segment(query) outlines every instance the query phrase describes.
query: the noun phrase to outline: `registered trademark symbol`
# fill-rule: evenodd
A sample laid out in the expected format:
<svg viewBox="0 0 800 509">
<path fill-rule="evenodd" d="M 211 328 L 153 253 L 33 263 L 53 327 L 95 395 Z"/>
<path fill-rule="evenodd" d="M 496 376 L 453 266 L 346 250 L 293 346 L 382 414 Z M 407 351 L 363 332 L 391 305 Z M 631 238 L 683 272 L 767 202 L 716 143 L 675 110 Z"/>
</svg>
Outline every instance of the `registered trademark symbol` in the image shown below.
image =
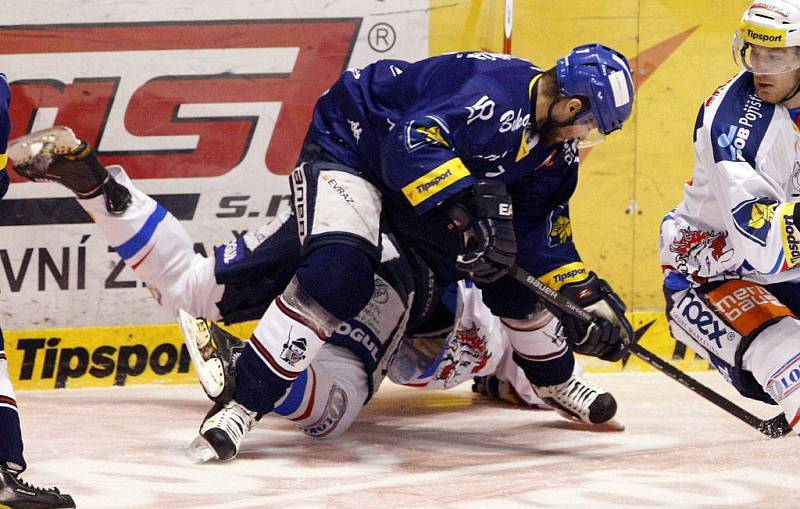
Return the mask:
<svg viewBox="0 0 800 509">
<path fill-rule="evenodd" d="M 376 23 L 369 31 L 367 36 L 369 45 L 374 51 L 381 53 L 387 52 L 395 45 L 396 39 L 396 33 L 393 27 L 386 23 Z"/>
</svg>

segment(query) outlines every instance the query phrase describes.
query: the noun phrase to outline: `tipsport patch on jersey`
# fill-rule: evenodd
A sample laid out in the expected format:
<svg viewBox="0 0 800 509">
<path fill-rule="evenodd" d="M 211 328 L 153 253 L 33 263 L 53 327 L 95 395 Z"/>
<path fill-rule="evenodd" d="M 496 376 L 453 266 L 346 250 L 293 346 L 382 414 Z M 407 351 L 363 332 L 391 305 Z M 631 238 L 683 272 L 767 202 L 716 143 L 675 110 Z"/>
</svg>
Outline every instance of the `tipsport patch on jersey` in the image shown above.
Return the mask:
<svg viewBox="0 0 800 509">
<path fill-rule="evenodd" d="M 572 233 L 571 222 L 568 213 L 568 208 L 567 204 L 562 204 L 555 208 L 551 213 L 548 219 L 549 225 L 548 246 L 555 247 L 559 245 L 572 242 Z"/>
<path fill-rule="evenodd" d="M 560 290 L 562 286 L 568 283 L 574 283 L 584 281 L 588 276 L 587 270 L 582 262 L 573 262 L 560 267 L 550 272 L 539 277 L 539 279 L 547 285 L 555 290 Z"/>
<path fill-rule="evenodd" d="M 798 202 L 785 204 L 781 209 L 781 229 L 784 257 L 784 270 L 790 269 L 800 264 L 800 229 L 795 221 L 795 211 L 798 206 Z"/>
<path fill-rule="evenodd" d="M 771 223 L 778 205 L 778 201 L 768 198 L 760 198 L 745 201 L 737 205 L 732 211 L 735 228 L 747 238 L 761 246 L 766 246 L 766 239 L 771 227 Z"/>
<path fill-rule="evenodd" d="M 471 174 L 459 157 L 455 157 L 439 166 L 402 188 L 403 193 L 411 205 L 416 206 L 429 198 L 462 179 Z"/>
</svg>

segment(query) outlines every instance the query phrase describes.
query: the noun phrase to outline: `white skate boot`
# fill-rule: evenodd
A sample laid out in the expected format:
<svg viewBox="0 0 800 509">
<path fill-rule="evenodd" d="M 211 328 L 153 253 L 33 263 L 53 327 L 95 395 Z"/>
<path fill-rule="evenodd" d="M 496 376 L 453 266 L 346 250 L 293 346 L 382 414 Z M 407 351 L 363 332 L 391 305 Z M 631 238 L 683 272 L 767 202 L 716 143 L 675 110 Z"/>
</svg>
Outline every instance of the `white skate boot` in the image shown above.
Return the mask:
<svg viewBox="0 0 800 509">
<path fill-rule="evenodd" d="M 625 425 L 614 419 L 617 409 L 616 399 L 608 392 L 592 385 L 579 375 L 573 374 L 567 381 L 559 385 L 545 386 L 533 386 L 535 392 L 540 397 L 557 412 L 567 419 L 587 424 L 607 430 L 623 430 Z"/>
<path fill-rule="evenodd" d="M 243 438 L 252 427 L 256 417 L 256 413 L 250 411 L 232 399 L 223 405 L 219 403 L 215 404 L 204 419 L 200 429 L 200 434 L 190 445 L 190 455 L 195 461 L 204 462 L 214 459 L 227 460 L 234 458 L 238 453 Z"/>
</svg>

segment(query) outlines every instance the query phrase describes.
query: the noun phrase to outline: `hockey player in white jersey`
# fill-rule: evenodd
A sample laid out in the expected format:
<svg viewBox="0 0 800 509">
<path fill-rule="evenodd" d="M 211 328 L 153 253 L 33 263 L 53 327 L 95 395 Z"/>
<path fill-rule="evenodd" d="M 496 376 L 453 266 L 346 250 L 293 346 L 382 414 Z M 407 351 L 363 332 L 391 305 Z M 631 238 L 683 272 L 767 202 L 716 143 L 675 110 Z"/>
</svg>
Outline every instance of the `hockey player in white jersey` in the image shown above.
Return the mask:
<svg viewBox="0 0 800 509">
<path fill-rule="evenodd" d="M 293 382 L 275 406 L 273 413 L 296 422 L 302 431 L 314 437 L 336 436 L 346 431 L 387 373 L 395 382 L 429 388 L 450 388 L 479 376 L 501 381 L 502 392 L 481 382 L 481 392 L 528 405 L 543 405 L 528 379 L 512 359 L 511 345 L 498 320 L 481 301 L 479 291 L 470 284 L 453 285 L 447 298 L 429 283 L 431 274 L 417 258 L 403 255 L 388 235 L 383 240 L 381 271 L 376 272 L 374 297 L 356 318 L 341 324 L 311 364 Z M 193 315 L 232 322 L 258 318 L 289 282 L 300 250 L 296 222 L 283 215 L 264 226 L 215 249 L 215 257 L 208 258 L 194 253 L 191 239 L 176 218 L 155 201 L 137 189 L 120 167 L 103 168 L 89 147 L 66 128 L 58 127 L 31 134 L 12 142 L 9 154 L 18 172 L 35 180 L 56 180 L 73 190 L 109 241 L 155 295 L 160 304 L 174 314 L 183 308 Z M 230 402 L 235 366 L 242 343 L 208 321 L 182 314 L 182 325 L 195 346 L 195 362 L 207 393 L 218 403 L 204 422 L 196 448 L 200 458 L 232 458 L 258 415 Z M 617 406 L 612 395 L 582 379 L 579 366 L 565 382 L 540 390 L 540 396 L 565 417 L 605 429 L 621 429 L 621 425 L 613 420 Z M 530 333 L 533 352 L 542 359 L 564 355 L 567 347 L 557 319 L 545 309 L 540 309 L 538 329 Z M 287 360 L 303 355 L 301 337 L 285 343 L 281 356 Z M 229 448 L 212 450 L 206 446 L 208 433 L 220 433 L 223 428 Z M 422 342 L 424 351 L 436 353 L 429 357 L 417 355 Z M 404 336 L 410 344 L 395 352 Z M 396 353 L 397 363 L 387 366 Z"/>
<path fill-rule="evenodd" d="M 701 105 L 694 132 L 695 166 L 693 179 L 685 186 L 684 200 L 664 218 L 661 228 L 661 262 L 664 269 L 668 319 L 673 336 L 707 358 L 743 396 L 780 405 L 793 428 L 800 433 L 800 307 L 800 93 L 800 3 L 796 0 L 772 0 L 750 4 L 734 37 L 734 58 L 744 69 L 719 88 Z"/>
</svg>

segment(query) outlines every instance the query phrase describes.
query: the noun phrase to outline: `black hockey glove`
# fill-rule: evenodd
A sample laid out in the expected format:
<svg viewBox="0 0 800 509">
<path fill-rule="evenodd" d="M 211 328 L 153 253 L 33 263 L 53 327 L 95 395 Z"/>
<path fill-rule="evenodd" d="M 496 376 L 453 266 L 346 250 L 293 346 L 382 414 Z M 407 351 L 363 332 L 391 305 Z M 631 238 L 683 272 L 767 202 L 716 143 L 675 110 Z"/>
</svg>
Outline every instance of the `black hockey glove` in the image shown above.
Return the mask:
<svg viewBox="0 0 800 509">
<path fill-rule="evenodd" d="M 590 328 L 576 318 L 562 312 L 556 312 L 560 319 L 567 339 L 574 352 L 597 357 L 610 362 L 619 360 L 625 352 L 625 344 L 634 338 L 632 327 L 625 316 L 626 306 L 605 280 L 598 278 L 594 272 L 590 272 L 587 280 L 577 283 L 565 284 L 559 291 L 597 318 L 596 325 Z"/>
<path fill-rule="evenodd" d="M 464 233 L 464 242 L 461 253 L 457 259 L 457 268 L 470 274 L 471 279 L 478 282 L 493 282 L 505 275 L 510 267 L 514 264 L 517 248 L 513 224 L 512 201 L 503 183 L 488 181 L 479 181 L 460 202 L 449 211 L 450 227 Z"/>
</svg>

